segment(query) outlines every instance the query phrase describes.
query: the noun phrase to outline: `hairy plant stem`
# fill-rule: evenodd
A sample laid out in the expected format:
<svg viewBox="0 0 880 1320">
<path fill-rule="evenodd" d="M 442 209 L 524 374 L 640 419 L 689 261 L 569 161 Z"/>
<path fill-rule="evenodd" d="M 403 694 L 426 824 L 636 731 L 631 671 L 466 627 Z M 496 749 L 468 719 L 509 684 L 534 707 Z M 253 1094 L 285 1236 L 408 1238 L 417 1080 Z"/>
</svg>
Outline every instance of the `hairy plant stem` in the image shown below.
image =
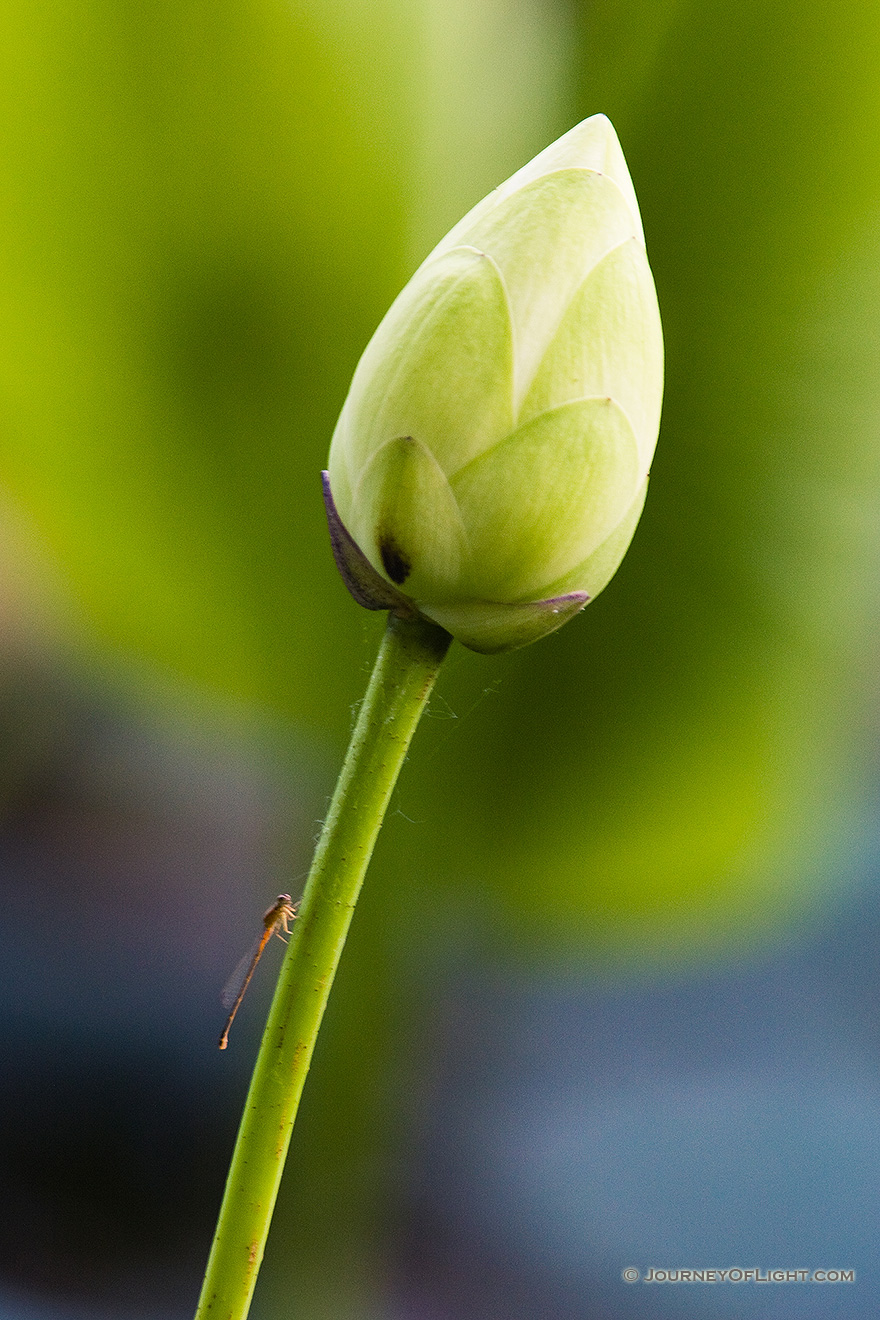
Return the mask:
<svg viewBox="0 0 880 1320">
<path fill-rule="evenodd" d="M 247 1098 L 195 1320 L 244 1320 L 249 1310 L 299 1102 L 319 1028 L 361 885 L 397 776 L 451 639 L 443 629 L 423 619 L 403 619 L 391 615 L 321 835 L 278 983 Z"/>
</svg>

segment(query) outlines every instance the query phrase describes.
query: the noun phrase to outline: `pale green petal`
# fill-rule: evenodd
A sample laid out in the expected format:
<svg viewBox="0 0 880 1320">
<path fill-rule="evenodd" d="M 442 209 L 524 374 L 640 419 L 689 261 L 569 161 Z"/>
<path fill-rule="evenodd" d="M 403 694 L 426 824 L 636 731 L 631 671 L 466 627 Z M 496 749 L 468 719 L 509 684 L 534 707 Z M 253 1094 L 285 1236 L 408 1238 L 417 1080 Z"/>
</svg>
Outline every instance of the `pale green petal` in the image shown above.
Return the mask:
<svg viewBox="0 0 880 1320">
<path fill-rule="evenodd" d="M 338 420 L 331 443 L 328 461 L 328 470 L 336 508 L 347 527 L 351 518 L 353 489 L 347 456 L 346 438 L 347 434 L 347 414 L 344 409 Z"/>
<path fill-rule="evenodd" d="M 514 399 L 517 410 L 573 296 L 587 275 L 608 251 L 633 236 L 633 219 L 619 188 L 607 177 L 581 169 L 565 169 L 534 180 L 498 205 L 467 233 L 467 242 L 491 255 L 501 272 L 508 295 L 513 323 L 515 363 Z"/>
<path fill-rule="evenodd" d="M 427 448 L 412 437 L 398 437 L 381 446 L 365 469 L 354 493 L 348 531 L 378 572 L 411 597 L 449 595 L 458 579 L 467 553 L 467 541 L 458 508 L 445 476 Z"/>
<path fill-rule="evenodd" d="M 541 415 L 454 476 L 450 481 L 467 531 L 471 554 L 468 571 L 463 573 L 456 596 L 521 602 L 549 594 L 542 589 L 594 552 L 623 518 L 643 480 L 635 438 L 627 415 L 610 399 L 580 400 Z"/>
<path fill-rule="evenodd" d="M 339 444 L 343 446 L 352 483 L 372 454 L 387 441 L 403 435 L 412 436 L 429 449 L 445 472 L 450 473 L 493 445 L 512 429 L 512 330 L 504 286 L 493 260 L 472 248 L 458 248 L 422 266 L 392 306 L 373 337 L 358 366 L 340 425 Z"/>
<path fill-rule="evenodd" d="M 438 253 L 470 239 L 465 237 L 492 210 L 513 193 L 542 175 L 572 167 L 591 170 L 609 177 L 621 191 L 631 215 L 634 233 L 644 244 L 644 237 L 636 196 L 622 150 L 613 127 L 605 115 L 597 114 L 581 122 L 539 154 L 486 197 L 459 222 L 433 251 Z"/>
<path fill-rule="evenodd" d="M 639 490 L 631 506 L 620 522 L 601 545 L 579 565 L 543 589 L 550 596 L 581 590 L 587 592 L 591 600 L 601 592 L 615 574 L 631 542 L 645 502 L 648 483 L 647 478 Z"/>
<path fill-rule="evenodd" d="M 663 346 L 655 289 L 643 246 L 633 238 L 607 254 L 587 277 L 568 309 L 543 360 L 519 416 L 520 424 L 559 404 L 583 397 L 611 396 L 630 417 L 639 446 L 642 465 L 646 473 L 655 447 L 659 425 L 663 380 Z"/>
<path fill-rule="evenodd" d="M 637 237 L 644 246 L 644 235 L 635 191 L 616 132 L 606 116 L 598 114 L 583 121 L 548 147 L 513 177 L 523 182 L 554 169 L 578 166 L 596 171 L 611 178 L 623 194 L 633 219 Z"/>
<path fill-rule="evenodd" d="M 477 652 L 490 654 L 519 648 L 540 639 L 559 628 L 581 610 L 587 602 L 585 596 L 511 604 L 503 604 L 485 601 L 465 601 L 452 604 L 434 603 L 422 608 L 422 612 L 453 634 L 463 645 Z"/>
</svg>

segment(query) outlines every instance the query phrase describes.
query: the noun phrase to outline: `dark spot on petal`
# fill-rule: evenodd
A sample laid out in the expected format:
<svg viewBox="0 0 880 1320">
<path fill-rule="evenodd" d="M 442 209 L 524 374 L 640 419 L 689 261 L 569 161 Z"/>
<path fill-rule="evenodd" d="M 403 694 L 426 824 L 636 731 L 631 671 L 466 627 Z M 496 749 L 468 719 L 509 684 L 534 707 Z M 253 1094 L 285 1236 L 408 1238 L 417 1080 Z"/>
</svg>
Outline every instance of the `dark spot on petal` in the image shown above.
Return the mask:
<svg viewBox="0 0 880 1320">
<path fill-rule="evenodd" d="M 402 585 L 410 573 L 412 565 L 405 556 L 391 534 L 382 534 L 378 541 L 380 555 L 383 566 L 390 579 L 397 585 Z"/>
</svg>

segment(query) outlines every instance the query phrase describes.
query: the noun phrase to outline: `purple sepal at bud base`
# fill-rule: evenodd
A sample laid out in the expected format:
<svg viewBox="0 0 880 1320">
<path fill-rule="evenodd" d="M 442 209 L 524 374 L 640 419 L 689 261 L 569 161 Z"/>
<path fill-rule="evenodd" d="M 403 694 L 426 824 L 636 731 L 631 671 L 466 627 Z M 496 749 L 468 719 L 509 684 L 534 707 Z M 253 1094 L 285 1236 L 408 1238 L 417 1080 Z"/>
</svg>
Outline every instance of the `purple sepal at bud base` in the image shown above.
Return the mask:
<svg viewBox="0 0 880 1320">
<path fill-rule="evenodd" d="M 411 616 L 417 613 L 411 601 L 400 593 L 375 570 L 346 529 L 339 516 L 332 494 L 328 471 L 321 473 L 324 500 L 333 556 L 344 583 L 355 601 L 364 608 L 371 610 L 392 610 L 397 613 Z"/>
</svg>

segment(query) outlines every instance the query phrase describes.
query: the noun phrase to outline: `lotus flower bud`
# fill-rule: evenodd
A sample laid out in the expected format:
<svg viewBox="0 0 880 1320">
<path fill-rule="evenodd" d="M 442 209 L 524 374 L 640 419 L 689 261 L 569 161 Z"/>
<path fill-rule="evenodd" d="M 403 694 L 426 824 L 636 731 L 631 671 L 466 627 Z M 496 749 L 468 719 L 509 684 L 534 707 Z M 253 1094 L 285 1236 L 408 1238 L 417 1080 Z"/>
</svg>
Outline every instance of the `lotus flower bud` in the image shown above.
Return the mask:
<svg viewBox="0 0 880 1320">
<path fill-rule="evenodd" d="M 575 127 L 475 207 L 431 253 L 387 312 L 358 365 L 332 440 L 325 491 L 334 555 L 353 596 L 366 607 L 428 616 L 473 650 L 493 653 L 523 645 L 559 627 L 607 584 L 625 553 L 640 515 L 659 424 L 662 389 L 662 343 L 658 309 L 635 194 L 615 132 L 606 117 L 598 114 Z"/>
</svg>

